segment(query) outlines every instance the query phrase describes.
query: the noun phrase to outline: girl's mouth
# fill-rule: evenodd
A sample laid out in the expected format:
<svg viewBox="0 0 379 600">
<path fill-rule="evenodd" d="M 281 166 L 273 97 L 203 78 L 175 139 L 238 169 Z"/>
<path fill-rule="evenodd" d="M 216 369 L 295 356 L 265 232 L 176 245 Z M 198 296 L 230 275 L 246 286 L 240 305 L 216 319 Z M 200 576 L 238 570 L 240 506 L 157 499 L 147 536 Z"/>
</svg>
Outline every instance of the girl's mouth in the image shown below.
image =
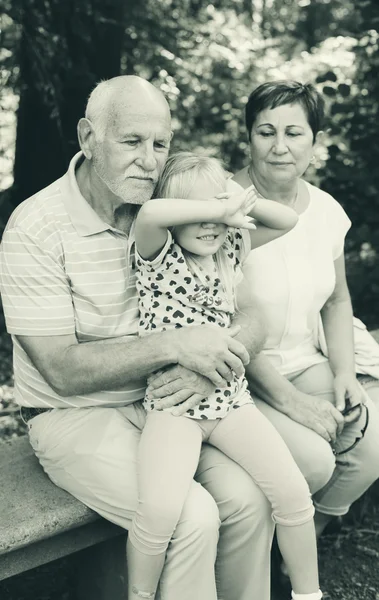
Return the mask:
<svg viewBox="0 0 379 600">
<path fill-rule="evenodd" d="M 212 234 L 208 234 L 210 235 L 199 236 L 198 239 L 200 239 L 202 241 L 211 242 L 216 240 L 218 236 L 219 235 Z"/>
</svg>

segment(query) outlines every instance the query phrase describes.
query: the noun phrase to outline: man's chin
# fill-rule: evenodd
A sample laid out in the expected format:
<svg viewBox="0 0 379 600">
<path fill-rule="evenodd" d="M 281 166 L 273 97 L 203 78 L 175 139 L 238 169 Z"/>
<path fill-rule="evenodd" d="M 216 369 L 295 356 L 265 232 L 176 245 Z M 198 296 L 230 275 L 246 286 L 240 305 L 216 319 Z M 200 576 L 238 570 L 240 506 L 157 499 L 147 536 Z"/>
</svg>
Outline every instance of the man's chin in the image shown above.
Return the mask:
<svg viewBox="0 0 379 600">
<path fill-rule="evenodd" d="M 123 191 L 122 195 L 119 195 L 122 199 L 124 203 L 136 205 L 142 205 L 147 201 L 151 199 L 154 190 L 154 186 L 150 184 L 139 187 L 135 186 L 129 186 L 127 190 Z"/>
</svg>

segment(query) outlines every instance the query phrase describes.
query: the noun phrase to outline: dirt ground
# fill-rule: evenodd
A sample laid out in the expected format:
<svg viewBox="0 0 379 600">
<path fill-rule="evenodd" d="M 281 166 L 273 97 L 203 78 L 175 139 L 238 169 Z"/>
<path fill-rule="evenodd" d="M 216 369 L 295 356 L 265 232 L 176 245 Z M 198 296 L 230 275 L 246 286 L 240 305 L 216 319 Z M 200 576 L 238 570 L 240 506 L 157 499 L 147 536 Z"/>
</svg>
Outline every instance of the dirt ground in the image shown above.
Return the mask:
<svg viewBox="0 0 379 600">
<path fill-rule="evenodd" d="M 320 540 L 319 547 L 320 577 L 325 600 L 379 600 L 379 482 L 352 508 L 350 515 L 344 518 L 342 525 L 338 530 L 331 531 Z M 0 582 L 0 600 L 77 600 L 75 589 L 75 574 L 79 561 L 77 556 L 73 555 L 13 578 Z M 9 337 L 3 333 L 0 337 L 0 438 L 10 437 L 23 434 L 25 430 L 14 408 L 13 400 L 11 346 Z M 289 600 L 288 595 L 275 595 L 271 600 Z M 259 597 L 250 600 L 261 600 Z"/>
</svg>

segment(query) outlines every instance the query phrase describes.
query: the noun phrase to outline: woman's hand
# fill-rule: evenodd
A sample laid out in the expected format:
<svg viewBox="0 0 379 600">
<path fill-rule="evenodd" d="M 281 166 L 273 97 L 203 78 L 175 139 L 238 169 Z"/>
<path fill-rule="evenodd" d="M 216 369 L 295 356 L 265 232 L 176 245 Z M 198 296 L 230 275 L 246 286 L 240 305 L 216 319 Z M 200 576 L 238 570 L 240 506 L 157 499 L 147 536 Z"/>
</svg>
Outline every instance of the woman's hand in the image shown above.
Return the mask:
<svg viewBox="0 0 379 600">
<path fill-rule="evenodd" d="M 251 229 L 256 229 L 253 219 L 247 215 L 253 210 L 257 197 L 255 187 L 251 186 L 250 187 L 235 194 L 220 194 L 215 197 L 224 204 L 224 209 L 225 211 L 223 221 L 225 224 L 231 227 Z"/>
<path fill-rule="evenodd" d="M 155 399 L 155 405 L 157 409 L 176 407 L 172 412 L 175 417 L 184 414 L 188 409 L 193 408 L 214 392 L 215 387 L 207 378 L 179 365 L 175 365 L 166 370 L 152 374 L 148 379 L 148 383 L 147 392 L 150 398 Z"/>
<path fill-rule="evenodd" d="M 320 397 L 310 395 L 295 389 L 291 401 L 288 405 L 286 413 L 291 419 L 313 430 L 329 442 L 335 442 L 338 435 L 342 432 L 345 422 L 345 420 L 340 411 L 330 402 Z"/>
<path fill-rule="evenodd" d="M 363 403 L 364 395 L 362 388 L 356 378 L 355 373 L 345 372 L 336 375 L 334 381 L 334 387 L 336 402 L 336 407 L 342 414 L 345 409 L 349 410 L 344 419 L 345 423 L 354 422 L 359 414 L 359 411 L 354 410 L 354 407 L 358 407 Z"/>
</svg>

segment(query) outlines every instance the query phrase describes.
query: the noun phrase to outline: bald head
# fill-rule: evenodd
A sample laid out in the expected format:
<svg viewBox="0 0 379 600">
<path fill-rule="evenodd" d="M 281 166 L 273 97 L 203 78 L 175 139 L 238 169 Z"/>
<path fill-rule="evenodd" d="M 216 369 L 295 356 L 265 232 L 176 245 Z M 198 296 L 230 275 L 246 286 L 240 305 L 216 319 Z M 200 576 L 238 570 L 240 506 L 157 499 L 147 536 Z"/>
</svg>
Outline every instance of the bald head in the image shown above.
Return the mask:
<svg viewBox="0 0 379 600">
<path fill-rule="evenodd" d="M 96 131 L 97 139 L 102 139 L 109 124 L 115 124 L 122 113 L 134 114 L 135 113 L 143 114 L 143 112 L 152 116 L 156 113 L 161 118 L 165 118 L 170 120 L 170 112 L 168 104 L 162 92 L 146 80 L 134 75 L 132 76 L 119 76 L 102 82 L 97 85 L 92 92 L 88 100 L 85 116 L 93 125 Z"/>
</svg>

